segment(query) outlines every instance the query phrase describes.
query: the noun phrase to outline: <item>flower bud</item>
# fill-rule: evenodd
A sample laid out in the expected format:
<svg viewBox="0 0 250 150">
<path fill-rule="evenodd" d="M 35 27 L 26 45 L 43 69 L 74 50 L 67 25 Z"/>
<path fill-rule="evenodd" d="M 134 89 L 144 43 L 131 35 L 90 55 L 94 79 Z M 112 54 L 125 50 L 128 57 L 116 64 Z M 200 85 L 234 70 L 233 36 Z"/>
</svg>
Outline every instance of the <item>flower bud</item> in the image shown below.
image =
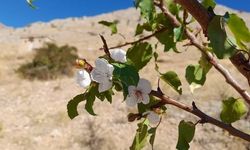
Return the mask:
<svg viewBox="0 0 250 150">
<path fill-rule="evenodd" d="M 85 60 L 87 59 L 77 59 L 75 63 L 76 68 L 83 69 L 87 71 L 89 74 L 93 69 L 93 67 Z"/>
</svg>

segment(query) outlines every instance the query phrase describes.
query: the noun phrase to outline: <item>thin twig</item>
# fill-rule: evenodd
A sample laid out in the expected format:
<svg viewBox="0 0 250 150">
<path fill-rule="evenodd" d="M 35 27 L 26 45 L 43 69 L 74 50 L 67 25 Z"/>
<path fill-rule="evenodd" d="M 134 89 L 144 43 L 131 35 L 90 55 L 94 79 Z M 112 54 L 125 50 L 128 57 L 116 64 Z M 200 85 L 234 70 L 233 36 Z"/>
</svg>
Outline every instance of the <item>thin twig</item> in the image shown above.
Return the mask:
<svg viewBox="0 0 250 150">
<path fill-rule="evenodd" d="M 196 106 L 194 102 L 192 103 L 192 107 L 186 105 L 180 102 L 169 97 L 167 97 L 163 95 L 157 91 L 151 91 L 150 95 L 154 96 L 160 99 L 162 101 L 158 102 L 160 103 L 159 107 L 167 104 L 172 105 L 176 107 L 186 111 L 193 114 L 201 119 L 202 120 L 198 123 L 209 123 L 214 125 L 229 132 L 232 135 L 243 139 L 250 142 L 250 135 L 243 132 L 235 128 L 230 124 L 227 124 L 220 121 L 208 115 L 203 112 Z"/>
<path fill-rule="evenodd" d="M 185 33 L 192 44 L 206 56 L 208 61 L 215 67 L 217 71 L 218 71 L 223 75 L 226 80 L 226 82 L 230 85 L 244 98 L 246 102 L 250 105 L 250 96 L 248 92 L 243 88 L 241 86 L 232 76 L 229 72 L 225 67 L 218 63 L 217 59 L 209 52 L 208 52 L 206 47 L 201 44 L 200 43 L 196 37 L 187 29 L 185 27 Z M 179 21 L 166 9 L 162 2 L 162 0 L 160 0 L 160 3 L 155 2 L 155 5 L 159 8 L 175 27 L 179 27 L 181 25 Z"/>
<path fill-rule="evenodd" d="M 101 39 L 103 43 L 103 49 L 105 53 L 106 53 L 109 58 L 111 58 L 108 46 L 106 41 L 104 37 L 105 36 L 100 35 Z"/>
<path fill-rule="evenodd" d="M 181 26 L 181 23 L 177 20 L 175 16 L 174 16 L 165 8 L 162 0 L 158 1 L 160 2 L 155 2 L 154 0 L 154 5 L 158 7 L 162 12 L 166 17 L 167 15 L 167 17 L 174 27 L 178 27 L 177 28 Z"/>
<path fill-rule="evenodd" d="M 168 30 L 166 29 L 168 28 L 163 28 L 161 29 L 160 29 L 154 32 L 154 33 L 139 39 L 135 41 L 129 42 L 127 42 L 123 44 L 111 47 L 108 49 L 113 49 L 122 47 L 135 44 L 149 39 L 155 36 L 156 34 L 161 33 Z M 102 47 L 101 49 L 103 49 Z"/>
</svg>

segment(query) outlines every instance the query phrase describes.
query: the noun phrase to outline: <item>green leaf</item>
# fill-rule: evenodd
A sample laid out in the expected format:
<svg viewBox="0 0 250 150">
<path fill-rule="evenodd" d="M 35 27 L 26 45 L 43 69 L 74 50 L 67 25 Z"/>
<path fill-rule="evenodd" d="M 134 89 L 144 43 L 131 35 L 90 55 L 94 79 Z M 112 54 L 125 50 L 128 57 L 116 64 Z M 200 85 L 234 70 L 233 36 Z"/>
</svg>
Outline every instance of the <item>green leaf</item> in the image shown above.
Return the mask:
<svg viewBox="0 0 250 150">
<path fill-rule="evenodd" d="M 162 73 L 160 78 L 168 84 L 177 92 L 181 95 L 182 93 L 182 87 L 181 87 L 182 85 L 180 80 L 178 76 L 175 72 L 172 71 L 168 71 L 170 72 L 167 72 L 163 74 Z"/>
<path fill-rule="evenodd" d="M 145 24 L 140 25 L 142 24 L 138 24 L 136 28 L 135 35 L 136 36 L 142 34 L 144 30 L 148 31 L 152 31 L 153 30 L 150 24 L 148 23 L 143 23 Z"/>
<path fill-rule="evenodd" d="M 143 25 L 138 24 L 136 28 L 135 35 L 135 36 L 139 35 L 143 33 L 144 29 Z"/>
<path fill-rule="evenodd" d="M 138 71 L 144 67 L 149 62 L 153 56 L 153 53 L 152 48 L 150 44 L 145 42 L 146 43 L 139 43 L 135 44 L 132 48 L 129 48 L 126 55 L 128 60 L 129 64 L 133 65 Z"/>
<path fill-rule="evenodd" d="M 226 32 L 224 27 L 225 21 L 224 17 L 220 16 L 214 16 L 212 20 L 209 24 L 208 29 L 208 37 L 210 41 L 210 45 L 213 49 L 213 51 L 219 59 L 228 58 L 232 56 L 235 53 L 236 49 L 232 42 L 231 42 L 227 36 Z"/>
<path fill-rule="evenodd" d="M 212 67 L 212 64 L 207 60 L 206 56 L 202 55 L 199 61 L 200 66 L 203 68 L 205 74 L 207 74 Z"/>
<path fill-rule="evenodd" d="M 165 0 L 165 3 L 164 3 L 170 12 L 174 15 L 178 15 L 180 8 L 177 4 L 177 3 L 174 2 L 174 0 Z"/>
<path fill-rule="evenodd" d="M 101 93 L 99 93 L 95 96 L 102 101 L 104 101 L 106 98 L 108 102 L 112 103 L 112 95 L 114 95 L 113 91 L 112 90 L 112 89 L 105 91 Z"/>
<path fill-rule="evenodd" d="M 32 3 L 36 0 L 26 0 L 26 1 L 31 8 L 36 9 L 38 8 Z"/>
<path fill-rule="evenodd" d="M 156 52 L 153 53 L 153 55 L 156 63 L 158 60 L 159 54 Z"/>
<path fill-rule="evenodd" d="M 155 65 L 155 69 L 159 74 L 160 72 L 159 71 L 159 67 L 157 63 L 159 55 L 157 52 L 155 52 L 153 53 Z M 155 49 L 156 49 L 156 48 L 155 47 Z"/>
<path fill-rule="evenodd" d="M 121 81 L 123 89 L 124 98 L 125 100 L 128 94 L 128 86 L 130 85 L 134 85 L 136 86 L 138 84 L 139 80 L 139 75 L 136 69 L 132 66 L 127 64 L 113 63 L 112 64 L 114 67 L 113 76 L 114 78 L 119 80 L 120 81 Z"/>
<path fill-rule="evenodd" d="M 199 65 L 189 65 L 186 69 L 186 76 L 185 74 L 186 79 L 190 85 L 191 92 L 193 93 L 195 89 L 199 88 L 200 87 L 205 84 L 206 78 L 206 74 L 208 73 L 212 66 L 208 60 L 207 60 L 206 56 L 202 55 L 199 61 Z"/>
<path fill-rule="evenodd" d="M 203 6 L 207 9 L 210 7 L 214 8 L 216 5 L 215 1 L 213 0 L 203 0 L 202 3 Z"/>
<path fill-rule="evenodd" d="M 227 24 L 230 29 L 234 35 L 237 40 L 240 40 L 244 42 L 250 42 L 250 33 L 248 28 L 246 24 L 243 19 L 237 16 L 237 14 L 230 14 L 228 20 L 227 19 Z"/>
<path fill-rule="evenodd" d="M 94 112 L 93 107 L 95 99 L 95 95 L 91 93 L 92 94 L 87 95 L 86 100 L 87 100 L 85 105 L 85 109 L 86 109 L 88 113 L 94 116 L 96 115 Z"/>
<path fill-rule="evenodd" d="M 189 145 L 189 144 L 192 140 L 194 136 L 195 132 L 195 124 L 194 124 L 191 122 L 185 122 L 183 119 L 179 124 L 178 129 L 179 135 L 177 144 L 176 148 L 179 150 L 188 150 L 190 146 Z"/>
<path fill-rule="evenodd" d="M 174 27 L 170 19 L 166 17 L 164 13 L 159 13 L 155 15 L 154 22 L 158 24 L 157 27 L 159 28 L 164 27 L 168 28 L 173 29 Z"/>
<path fill-rule="evenodd" d="M 76 96 L 68 102 L 67 107 L 68 117 L 69 115 L 70 119 L 74 119 L 75 117 L 79 115 L 77 109 L 78 104 L 86 99 L 84 95 L 85 94 L 80 94 Z"/>
<path fill-rule="evenodd" d="M 114 83 L 115 90 L 119 92 L 123 90 L 122 88 L 122 84 L 118 81 L 115 82 L 115 80 L 113 80 L 113 85 Z"/>
<path fill-rule="evenodd" d="M 118 33 L 117 32 L 117 25 L 118 21 L 111 22 L 105 21 L 99 21 L 98 23 L 108 27 L 111 29 L 112 34 L 111 35 Z"/>
<path fill-rule="evenodd" d="M 75 118 L 78 114 L 77 109 L 78 104 L 83 101 L 86 100 L 85 108 L 88 113 L 95 116 L 96 115 L 93 109 L 94 102 L 96 98 L 98 98 L 102 101 L 106 99 L 107 99 L 107 101 L 111 103 L 112 101 L 112 95 L 114 95 L 114 94 L 111 88 L 110 90 L 100 93 L 99 94 L 98 88 L 98 84 L 96 83 L 92 83 L 89 88 L 88 88 L 84 94 L 82 94 L 78 95 L 68 102 L 67 108 L 68 110 L 68 115 L 71 119 Z"/>
<path fill-rule="evenodd" d="M 137 9 L 139 6 L 141 13 L 141 15 L 149 22 L 151 22 L 153 19 L 153 15 L 155 12 L 155 8 L 152 0 L 135 0 L 135 5 Z"/>
<path fill-rule="evenodd" d="M 85 93 L 86 101 L 85 108 L 88 113 L 94 116 L 96 115 L 94 112 L 93 107 L 96 95 L 100 92 L 98 92 L 98 88 L 97 84 L 92 84 L 89 88 L 87 92 Z"/>
<path fill-rule="evenodd" d="M 230 14 L 228 19 L 227 20 L 227 24 L 229 28 L 232 32 L 233 33 L 238 45 L 242 48 L 246 48 L 241 46 L 241 43 L 246 42 L 250 42 L 250 32 L 246 24 L 243 19 L 238 16 L 235 14 Z"/>
<path fill-rule="evenodd" d="M 162 27 L 167 28 L 167 30 L 163 32 L 161 32 L 155 35 L 155 36 L 158 40 L 160 43 L 164 45 L 164 52 L 166 52 L 172 50 L 177 51 L 176 48 L 176 44 L 174 40 L 175 40 L 174 33 L 174 27 L 171 23 L 171 22 L 168 18 L 167 19 L 163 13 L 159 13 L 161 14 L 157 14 L 157 16 L 156 16 L 154 21 L 157 23 L 156 27 L 161 29 Z"/>
<path fill-rule="evenodd" d="M 240 99 L 241 98 L 236 99 L 232 97 L 231 97 L 226 100 L 223 100 L 222 110 L 220 116 L 221 120 L 225 123 L 231 124 L 232 123 L 236 121 L 240 120 L 241 117 L 246 114 L 248 110 L 244 102 L 244 100 Z"/>
<path fill-rule="evenodd" d="M 152 148 L 152 150 L 153 150 L 154 144 L 156 133 L 157 128 L 152 128 L 148 130 L 149 135 L 150 135 L 149 143 L 151 144 Z"/>
<path fill-rule="evenodd" d="M 139 123 L 138 122 L 138 127 L 133 143 L 131 147 L 130 146 L 130 150 L 141 150 L 145 145 L 147 141 L 148 133 L 148 126 L 149 124 L 146 118 L 143 122 Z"/>
<path fill-rule="evenodd" d="M 160 43 L 164 45 L 164 52 L 167 52 L 172 49 L 175 51 L 177 51 L 176 48 L 176 43 L 174 41 L 174 34 L 173 29 L 169 28 L 168 30 L 157 34 L 155 36 L 158 40 Z"/>
<path fill-rule="evenodd" d="M 190 85 L 191 92 L 192 92 L 197 88 L 201 87 L 205 83 L 206 79 L 206 73 L 203 68 L 199 65 L 189 65 L 186 69 L 186 76 L 185 74 L 186 79 Z"/>
<path fill-rule="evenodd" d="M 112 103 L 112 95 L 114 95 L 113 91 L 112 90 L 110 91 L 104 92 L 104 95 L 108 102 L 111 103 Z"/>
<path fill-rule="evenodd" d="M 146 105 L 142 103 L 138 103 L 137 105 L 138 111 L 138 113 L 142 114 L 147 111 L 148 108 L 147 105 Z"/>
<path fill-rule="evenodd" d="M 174 41 L 177 42 L 184 40 L 184 28 L 185 27 L 181 26 L 177 28 L 174 28 Z"/>
</svg>

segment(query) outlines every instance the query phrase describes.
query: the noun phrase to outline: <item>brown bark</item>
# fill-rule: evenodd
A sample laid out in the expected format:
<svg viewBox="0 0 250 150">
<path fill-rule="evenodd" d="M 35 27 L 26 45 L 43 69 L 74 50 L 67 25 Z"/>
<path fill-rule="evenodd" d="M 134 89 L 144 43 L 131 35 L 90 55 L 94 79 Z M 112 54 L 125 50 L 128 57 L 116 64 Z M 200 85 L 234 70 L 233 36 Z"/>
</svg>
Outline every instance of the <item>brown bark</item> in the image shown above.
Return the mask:
<svg viewBox="0 0 250 150">
<path fill-rule="evenodd" d="M 186 10 L 198 21 L 205 33 L 206 33 L 208 26 L 209 23 L 212 18 L 212 17 L 208 11 L 196 0 L 175 0 L 175 2 L 179 4 Z"/>
<path fill-rule="evenodd" d="M 179 4 L 191 14 L 198 22 L 201 26 L 205 34 L 206 34 L 208 27 L 209 24 L 213 16 L 196 0 L 175 0 L 175 2 Z M 238 51 L 237 53 L 230 58 L 231 63 L 237 68 L 239 72 L 245 76 L 248 81 L 248 82 L 250 86 L 250 81 L 249 83 L 250 77 L 250 70 L 249 72 L 250 67 L 249 63 L 246 63 L 245 61 L 246 59 L 241 51 Z"/>
<path fill-rule="evenodd" d="M 161 92 L 155 91 L 151 91 L 150 95 L 154 96 L 160 99 L 161 100 L 159 104 L 155 104 L 159 107 L 167 104 L 172 105 L 176 107 L 186 111 L 193 114 L 201 119 L 199 122 L 200 124 L 209 123 L 214 125 L 227 131 L 232 135 L 243 139 L 250 142 L 250 135 L 239 130 L 235 128 L 230 124 L 227 124 L 220 121 L 208 115 L 203 112 L 196 106 L 194 102 L 192 103 L 192 107 L 184 104 L 180 102 L 169 97 L 164 96 Z"/>
<path fill-rule="evenodd" d="M 244 56 L 243 52 L 239 52 L 237 53 L 230 58 L 230 60 L 242 75 L 243 75 L 247 78 L 249 86 L 250 84 L 250 63 L 248 59 Z"/>
<path fill-rule="evenodd" d="M 214 66 L 216 70 L 222 74 L 226 80 L 226 82 L 230 85 L 243 97 L 246 102 L 250 105 L 250 96 L 248 92 L 236 81 L 225 67 L 223 67 L 211 53 L 207 51 L 206 47 L 199 42 L 199 41 L 189 30 L 185 29 L 185 33 L 190 41 L 192 45 L 193 45 L 197 48 L 206 56 L 208 61 Z M 160 2 L 159 3 L 155 2 L 155 5 L 161 9 L 161 10 L 164 14 L 171 22 L 174 26 L 179 27 L 180 25 L 180 24 L 176 18 L 164 7 L 163 2 L 164 1 L 160 0 Z M 190 2 L 197 0 L 184 0 Z M 188 5 L 190 5 L 187 3 L 182 3 Z M 238 64 L 235 63 L 235 65 L 238 65 Z M 192 3 L 190 4 L 194 4 L 196 3 Z M 200 5 L 199 7 L 196 8 L 200 8 Z M 239 66 L 237 66 L 238 69 Z"/>
</svg>

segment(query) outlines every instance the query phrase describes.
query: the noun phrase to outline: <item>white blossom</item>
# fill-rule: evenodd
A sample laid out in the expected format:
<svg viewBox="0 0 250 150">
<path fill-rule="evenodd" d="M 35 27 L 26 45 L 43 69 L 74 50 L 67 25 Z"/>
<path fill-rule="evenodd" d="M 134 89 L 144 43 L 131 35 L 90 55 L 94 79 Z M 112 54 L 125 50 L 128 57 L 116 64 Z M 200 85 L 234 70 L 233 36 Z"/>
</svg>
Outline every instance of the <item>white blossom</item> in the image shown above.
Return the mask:
<svg viewBox="0 0 250 150">
<path fill-rule="evenodd" d="M 93 69 L 90 74 L 91 74 L 91 78 L 99 84 L 98 90 L 100 93 L 110 89 L 112 86 L 112 76 L 114 68 L 111 64 L 107 63 L 109 62 L 103 58 L 98 58 L 95 62 L 95 68 L 93 68 Z"/>
<path fill-rule="evenodd" d="M 125 101 L 126 101 L 127 105 L 133 107 L 131 106 L 135 106 L 138 103 L 148 104 L 150 99 L 149 96 L 150 91 L 151 93 L 151 85 L 149 81 L 145 79 L 140 79 L 138 83 L 137 87 L 133 86 L 129 86 L 128 88 L 128 92 L 129 92 L 127 97 Z"/>
<path fill-rule="evenodd" d="M 122 49 L 111 49 L 110 51 L 110 55 L 112 59 L 119 62 L 124 63 L 127 61 L 126 56 L 126 52 Z"/>
<path fill-rule="evenodd" d="M 80 86 L 84 88 L 88 87 L 90 85 L 91 81 L 89 73 L 85 70 L 78 70 L 76 74 L 76 81 L 79 85 Z"/>
<path fill-rule="evenodd" d="M 143 114 L 148 116 L 145 117 L 150 121 L 148 122 L 152 125 L 155 125 L 159 123 L 160 121 L 160 115 L 153 111 L 148 111 Z"/>
</svg>

